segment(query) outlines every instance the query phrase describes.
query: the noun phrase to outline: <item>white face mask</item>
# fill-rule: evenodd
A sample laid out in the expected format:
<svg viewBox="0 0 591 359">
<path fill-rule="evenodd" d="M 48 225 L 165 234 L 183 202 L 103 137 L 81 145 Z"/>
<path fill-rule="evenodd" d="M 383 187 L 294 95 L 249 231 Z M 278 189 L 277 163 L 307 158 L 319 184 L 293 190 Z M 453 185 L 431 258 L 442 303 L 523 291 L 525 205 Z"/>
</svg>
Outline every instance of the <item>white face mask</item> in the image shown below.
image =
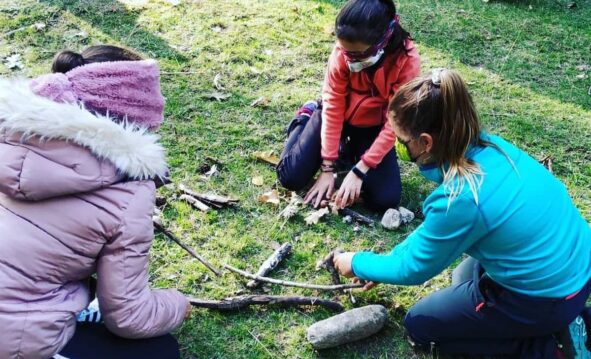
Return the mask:
<svg viewBox="0 0 591 359">
<path fill-rule="evenodd" d="M 374 56 L 366 58 L 365 60 L 354 62 L 347 61 L 348 66 L 351 72 L 360 72 L 364 69 L 365 69 L 374 65 L 380 60 L 384 53 L 384 49 L 380 49 Z"/>
</svg>

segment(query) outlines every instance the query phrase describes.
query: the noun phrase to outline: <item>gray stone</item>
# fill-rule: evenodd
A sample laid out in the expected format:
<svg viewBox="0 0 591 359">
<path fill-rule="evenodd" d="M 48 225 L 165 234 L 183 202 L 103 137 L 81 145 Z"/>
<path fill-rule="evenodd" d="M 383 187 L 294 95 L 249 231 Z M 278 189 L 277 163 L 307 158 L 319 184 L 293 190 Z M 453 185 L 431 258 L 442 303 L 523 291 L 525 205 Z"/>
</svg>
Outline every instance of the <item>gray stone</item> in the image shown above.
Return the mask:
<svg viewBox="0 0 591 359">
<path fill-rule="evenodd" d="M 401 215 L 399 211 L 395 209 L 391 208 L 392 209 L 389 209 L 385 212 L 381 221 L 382 226 L 387 229 L 392 230 L 397 229 L 400 225 L 402 220 L 401 219 Z"/>
<path fill-rule="evenodd" d="M 380 305 L 370 305 L 363 307 L 354 309 L 318 322 L 309 327 L 307 331 L 307 339 L 315 349 L 325 349 L 359 340 L 370 336 L 378 332 L 382 329 L 386 322 L 388 314 L 386 308 Z"/>
<path fill-rule="evenodd" d="M 413 212 L 403 207 L 399 207 L 398 211 L 400 212 L 402 223 L 407 224 L 411 222 L 414 218 L 415 216 Z"/>
</svg>

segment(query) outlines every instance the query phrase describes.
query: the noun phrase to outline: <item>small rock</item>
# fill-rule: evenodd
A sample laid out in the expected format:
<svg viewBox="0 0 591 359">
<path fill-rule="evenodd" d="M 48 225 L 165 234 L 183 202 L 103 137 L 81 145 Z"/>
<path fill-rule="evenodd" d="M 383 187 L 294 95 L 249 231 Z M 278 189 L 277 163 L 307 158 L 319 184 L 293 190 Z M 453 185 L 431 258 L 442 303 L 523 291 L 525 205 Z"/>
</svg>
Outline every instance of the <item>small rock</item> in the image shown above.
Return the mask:
<svg viewBox="0 0 591 359">
<path fill-rule="evenodd" d="M 414 218 L 415 216 L 413 212 L 403 207 L 399 207 L 398 211 L 399 211 L 401 217 L 402 223 L 407 224 L 411 222 Z"/>
<path fill-rule="evenodd" d="M 352 221 L 352 217 L 349 215 L 347 215 L 343 217 L 342 222 L 346 224 L 351 224 L 353 220 Z"/>
<path fill-rule="evenodd" d="M 378 332 L 382 329 L 386 322 L 388 314 L 386 308 L 380 305 L 371 305 L 354 309 L 329 318 L 316 323 L 309 327 L 307 331 L 307 339 L 315 349 L 323 349 L 330 348 L 362 339 L 370 336 Z"/>
<path fill-rule="evenodd" d="M 381 221 L 382 226 L 387 229 L 392 230 L 399 228 L 399 227 L 401 223 L 401 215 L 399 211 L 393 208 L 390 208 L 385 212 L 383 217 Z"/>
</svg>

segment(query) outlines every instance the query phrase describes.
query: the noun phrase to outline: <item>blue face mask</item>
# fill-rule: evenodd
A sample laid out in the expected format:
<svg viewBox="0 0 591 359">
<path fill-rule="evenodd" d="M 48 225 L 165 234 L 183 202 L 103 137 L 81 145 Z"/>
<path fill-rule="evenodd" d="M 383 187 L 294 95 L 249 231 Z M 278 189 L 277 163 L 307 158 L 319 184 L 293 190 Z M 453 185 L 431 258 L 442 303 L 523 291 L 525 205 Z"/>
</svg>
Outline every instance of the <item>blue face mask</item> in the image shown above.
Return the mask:
<svg viewBox="0 0 591 359">
<path fill-rule="evenodd" d="M 419 166 L 419 170 L 422 175 L 427 179 L 431 181 L 435 182 L 439 184 L 443 183 L 443 175 L 440 168 L 435 164 L 433 163 L 431 164 L 423 165 Z"/>
</svg>

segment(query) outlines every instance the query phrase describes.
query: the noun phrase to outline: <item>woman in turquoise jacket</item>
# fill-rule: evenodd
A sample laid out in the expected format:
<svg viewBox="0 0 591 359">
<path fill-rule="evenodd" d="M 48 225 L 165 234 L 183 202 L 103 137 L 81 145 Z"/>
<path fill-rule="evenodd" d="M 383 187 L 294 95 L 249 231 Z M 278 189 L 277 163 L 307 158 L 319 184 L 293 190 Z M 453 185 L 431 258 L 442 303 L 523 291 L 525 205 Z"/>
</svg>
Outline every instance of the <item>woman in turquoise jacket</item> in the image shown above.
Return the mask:
<svg viewBox="0 0 591 359">
<path fill-rule="evenodd" d="M 379 282 L 402 285 L 420 284 L 436 275 L 465 253 L 471 257 L 461 267 L 468 270 L 456 274 L 451 287 L 435 292 L 412 307 L 405 318 L 405 325 L 411 339 L 419 346 L 437 348 L 441 353 L 479 355 L 507 355 L 522 358 L 542 358 L 591 357 L 585 346 L 585 321 L 590 324 L 585 304 L 591 290 L 591 228 L 575 207 L 564 185 L 529 155 L 501 138 L 482 131 L 471 97 L 462 79 L 454 71 L 438 69 L 399 88 L 389 107 L 389 117 L 397 137 L 396 149 L 399 159 L 416 162 L 422 174 L 439 185 L 423 204 L 424 222 L 402 243 L 385 255 L 368 252 L 347 252 L 335 257 L 335 265 L 343 275 L 367 281 L 366 290 Z"/>
</svg>

